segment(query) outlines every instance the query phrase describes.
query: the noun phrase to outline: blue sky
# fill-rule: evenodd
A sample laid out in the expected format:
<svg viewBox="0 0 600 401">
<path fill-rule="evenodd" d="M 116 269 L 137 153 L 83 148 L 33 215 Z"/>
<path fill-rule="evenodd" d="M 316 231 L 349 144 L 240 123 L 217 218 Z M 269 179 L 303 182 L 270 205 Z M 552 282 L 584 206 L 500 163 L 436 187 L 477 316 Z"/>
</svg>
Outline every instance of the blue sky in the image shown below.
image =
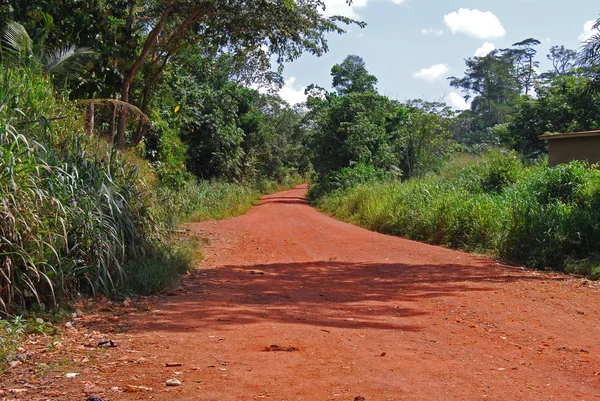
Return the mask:
<svg viewBox="0 0 600 401">
<path fill-rule="evenodd" d="M 489 49 L 510 47 L 514 43 L 532 37 L 541 41 L 538 56 L 542 72 L 551 68 L 545 57 L 552 45 L 564 45 L 568 48 L 578 49 L 582 39 L 589 35 L 592 23 L 600 15 L 600 1 L 596 0 L 420 0 L 354 0 L 352 7 L 347 6 L 344 0 L 324 0 L 328 6 L 326 14 L 342 14 L 368 23 L 366 28 L 351 27 L 345 35 L 332 35 L 328 36 L 330 51 L 322 57 L 306 55 L 285 66 L 284 74 L 286 85 L 279 94 L 290 103 L 303 102 L 303 89 L 311 83 L 330 88 L 330 68 L 350 54 L 357 54 L 365 60 L 367 69 L 379 79 L 378 92 L 401 101 L 416 98 L 422 98 L 433 101 L 444 100 L 456 108 L 466 107 L 457 91 L 450 87 L 446 78 L 450 76 L 462 76 L 464 71 L 464 59 L 478 54 L 484 56 Z"/>
</svg>

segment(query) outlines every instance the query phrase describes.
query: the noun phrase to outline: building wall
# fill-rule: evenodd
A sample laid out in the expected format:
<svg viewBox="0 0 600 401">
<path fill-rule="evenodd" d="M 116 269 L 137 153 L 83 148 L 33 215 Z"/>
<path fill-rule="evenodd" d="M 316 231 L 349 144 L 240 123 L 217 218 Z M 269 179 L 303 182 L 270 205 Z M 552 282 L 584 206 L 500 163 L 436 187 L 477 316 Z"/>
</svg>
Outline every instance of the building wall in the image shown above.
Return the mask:
<svg viewBox="0 0 600 401">
<path fill-rule="evenodd" d="M 591 163 L 595 163 L 600 162 L 600 136 L 593 136 L 585 137 L 577 136 L 579 137 L 566 138 L 548 139 L 548 143 L 549 165 L 552 167 L 562 163 L 567 163 L 574 160 L 586 160 Z"/>
</svg>

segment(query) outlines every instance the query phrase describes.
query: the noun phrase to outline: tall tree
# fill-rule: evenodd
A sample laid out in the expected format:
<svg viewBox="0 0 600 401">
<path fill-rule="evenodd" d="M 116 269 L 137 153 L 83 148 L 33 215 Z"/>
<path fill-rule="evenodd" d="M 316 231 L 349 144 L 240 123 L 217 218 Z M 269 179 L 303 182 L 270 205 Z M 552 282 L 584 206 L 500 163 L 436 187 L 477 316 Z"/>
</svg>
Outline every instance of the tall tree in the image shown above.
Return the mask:
<svg viewBox="0 0 600 401">
<path fill-rule="evenodd" d="M 588 91 L 591 93 L 600 93 L 600 17 L 593 26 L 594 33 L 583 45 L 579 53 L 579 58 L 580 66 L 586 70 L 592 78 L 588 86 Z"/>
<path fill-rule="evenodd" d="M 521 91 L 522 87 L 515 70 L 512 57 L 504 52 L 496 50 L 483 57 L 474 57 L 465 60 L 466 68 L 464 78 L 450 77 L 450 85 L 463 91 L 466 99 L 472 98 L 471 111 L 479 121 L 477 129 L 487 128 L 505 122 Z"/>
<path fill-rule="evenodd" d="M 320 55 L 328 50 L 326 33 L 343 33 L 342 24 L 363 24 L 341 16 L 324 17 L 322 12 L 326 6 L 322 0 L 149 0 L 97 0 L 93 1 L 63 0 L 59 2 L 49 2 L 42 0 L 14 0 L 9 7 L 0 5 L 0 18 L 11 14 L 18 21 L 29 20 L 31 15 L 48 14 L 56 21 L 55 30 L 63 32 L 74 43 L 100 51 L 110 56 L 101 68 L 119 81 L 113 87 L 120 89 L 122 101 L 138 105 L 145 112 L 152 92 L 151 88 L 157 83 L 170 60 L 184 49 L 192 49 L 204 53 L 230 52 L 240 66 L 248 61 L 265 72 L 264 77 L 274 77 L 269 73 L 271 56 L 275 56 L 279 65 L 297 58 L 304 52 Z M 119 148 L 124 148 L 128 108 L 124 107 L 121 112 L 117 129 L 116 141 Z"/>
<path fill-rule="evenodd" d="M 326 18 L 322 14 L 323 3 L 318 0 L 257 0 L 249 2 L 240 0 L 189 0 L 181 1 L 170 0 L 152 2 L 140 11 L 138 20 L 148 31 L 137 57 L 124 76 L 121 99 L 126 102 L 130 101 L 131 88 L 140 70 L 145 62 L 150 63 L 154 71 L 146 84 L 151 86 L 158 78 L 171 57 L 184 49 L 192 47 L 222 49 L 240 57 L 250 54 L 264 61 L 263 65 L 270 65 L 267 61 L 270 55 L 276 55 L 278 63 L 294 60 L 304 52 L 320 55 L 327 51 L 327 42 L 324 35 L 329 32 L 340 33 L 345 32 L 337 23 L 353 23 L 350 19 L 338 16 Z M 124 148 L 127 108 L 122 108 L 117 135 L 117 147 Z"/>
<path fill-rule="evenodd" d="M 539 62 L 534 59 L 537 53 L 535 47 L 542 43 L 538 40 L 531 37 L 520 42 L 513 44 L 513 49 L 505 49 L 505 54 L 513 59 L 515 66 L 517 76 L 521 83 L 526 95 L 528 95 L 534 84 L 537 74 L 536 70 L 539 66 Z"/>
<path fill-rule="evenodd" d="M 366 69 L 364 60 L 360 56 L 354 55 L 348 55 L 341 64 L 337 64 L 332 67 L 331 74 L 333 78 L 332 86 L 342 95 L 350 93 L 358 93 L 373 92 L 377 89 L 374 88 L 378 81 L 376 77 L 372 75 L 370 75 Z"/>
<path fill-rule="evenodd" d="M 566 75 L 577 65 L 577 52 L 574 50 L 565 48 L 565 45 L 559 46 L 553 46 L 550 48 L 550 52 L 547 56 L 547 59 L 551 61 L 553 66 L 553 72 L 555 77 Z"/>
</svg>

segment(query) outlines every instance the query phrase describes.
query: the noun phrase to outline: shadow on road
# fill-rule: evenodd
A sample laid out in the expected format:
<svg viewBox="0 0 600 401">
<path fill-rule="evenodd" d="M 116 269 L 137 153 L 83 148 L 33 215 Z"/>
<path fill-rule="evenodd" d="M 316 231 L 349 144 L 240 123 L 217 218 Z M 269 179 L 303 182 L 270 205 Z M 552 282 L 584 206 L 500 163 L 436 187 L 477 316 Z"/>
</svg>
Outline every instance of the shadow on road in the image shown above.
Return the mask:
<svg viewBox="0 0 600 401">
<path fill-rule="evenodd" d="M 548 280 L 495 266 L 489 260 L 490 268 L 466 267 L 458 264 L 426 265 L 350 263 L 334 261 L 283 263 L 245 266 L 226 266 L 215 269 L 195 271 L 176 294 L 157 306 L 162 312 L 155 321 L 140 323 L 133 330 L 182 331 L 203 328 L 214 328 L 265 322 L 283 322 L 326 327 L 418 331 L 423 327 L 406 324 L 406 318 L 427 314 L 415 301 L 425 299 L 432 300 L 455 296 L 467 292 L 488 292 L 498 289 L 492 284 L 526 280 Z"/>
<path fill-rule="evenodd" d="M 309 205 L 309 202 L 305 198 L 297 197 L 265 197 L 261 199 L 261 203 L 257 205 L 258 207 L 263 206 L 269 204 L 292 204 Z"/>
</svg>

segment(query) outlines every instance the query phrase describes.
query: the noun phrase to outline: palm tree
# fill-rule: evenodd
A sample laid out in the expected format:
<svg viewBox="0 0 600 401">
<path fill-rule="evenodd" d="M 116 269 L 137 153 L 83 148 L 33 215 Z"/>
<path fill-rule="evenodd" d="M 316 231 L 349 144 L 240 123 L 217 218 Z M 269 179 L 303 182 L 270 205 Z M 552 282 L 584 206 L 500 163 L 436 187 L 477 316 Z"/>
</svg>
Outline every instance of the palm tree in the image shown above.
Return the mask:
<svg viewBox="0 0 600 401">
<path fill-rule="evenodd" d="M 65 82 L 81 69 L 83 61 L 96 53 L 87 48 L 72 45 L 57 49 L 46 49 L 44 45 L 45 34 L 43 35 L 34 43 L 27 31 L 21 24 L 13 21 L 8 21 L 5 25 L 1 32 L 1 38 L 0 55 L 5 66 L 25 66 L 33 72 L 41 74 L 44 78 L 48 77 L 56 83 Z"/>
<path fill-rule="evenodd" d="M 582 68 L 590 70 L 591 80 L 587 88 L 587 93 L 600 93 L 600 17 L 592 27 L 595 32 L 590 38 L 585 41 L 579 52 L 579 63 Z"/>
</svg>

